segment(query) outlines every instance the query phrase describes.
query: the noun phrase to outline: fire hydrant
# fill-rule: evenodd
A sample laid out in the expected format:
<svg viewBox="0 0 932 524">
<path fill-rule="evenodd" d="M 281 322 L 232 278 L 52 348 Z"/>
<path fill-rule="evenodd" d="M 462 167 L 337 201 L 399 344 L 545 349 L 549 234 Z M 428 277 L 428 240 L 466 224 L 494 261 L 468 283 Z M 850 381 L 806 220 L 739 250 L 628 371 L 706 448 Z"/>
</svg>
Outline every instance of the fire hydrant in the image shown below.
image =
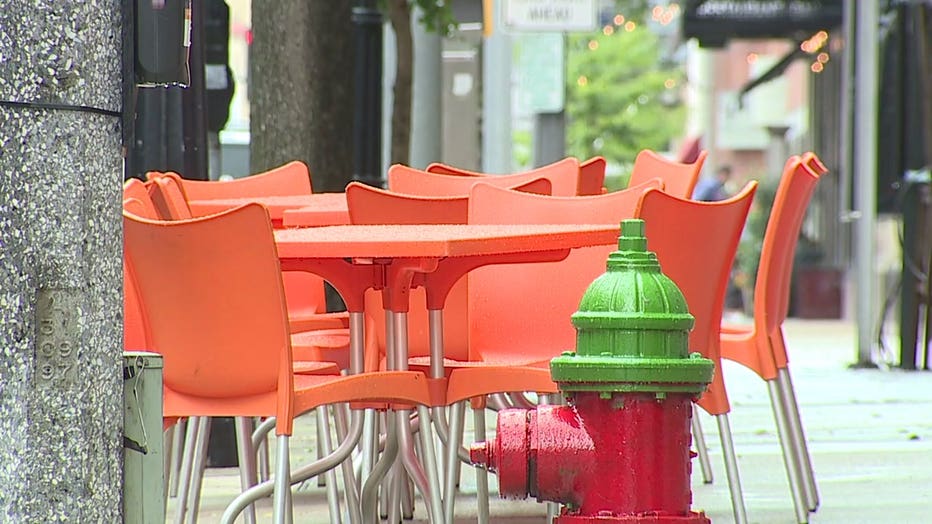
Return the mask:
<svg viewBox="0 0 932 524">
<path fill-rule="evenodd" d="M 643 220 L 624 220 L 617 250 L 608 257 L 607 271 L 589 286 L 572 321 L 577 331 L 577 351 L 568 351 L 551 361 L 551 375 L 569 404 L 540 406 L 536 410 L 514 409 L 499 411 L 496 439 L 473 444 L 470 451 L 471 462 L 498 474 L 501 497 L 512 498 L 534 496 L 539 500 L 564 504 L 554 523 L 707 524 L 711 521 L 702 513 L 690 511 L 691 433 L 692 403 L 711 382 L 714 362 L 688 352 L 688 333 L 694 322 L 681 291 L 661 271 L 655 254 L 647 251 Z"/>
</svg>

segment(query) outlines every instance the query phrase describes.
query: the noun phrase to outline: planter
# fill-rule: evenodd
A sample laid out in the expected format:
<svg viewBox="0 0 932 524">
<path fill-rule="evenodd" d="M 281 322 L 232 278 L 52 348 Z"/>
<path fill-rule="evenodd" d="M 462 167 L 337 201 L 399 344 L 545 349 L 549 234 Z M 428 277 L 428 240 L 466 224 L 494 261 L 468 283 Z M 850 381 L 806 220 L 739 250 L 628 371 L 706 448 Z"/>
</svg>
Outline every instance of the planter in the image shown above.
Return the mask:
<svg viewBox="0 0 932 524">
<path fill-rule="evenodd" d="M 794 273 L 790 315 L 800 318 L 815 319 L 839 319 L 842 315 L 842 292 L 843 274 L 840 269 L 831 267 L 809 266 L 801 266 Z"/>
</svg>

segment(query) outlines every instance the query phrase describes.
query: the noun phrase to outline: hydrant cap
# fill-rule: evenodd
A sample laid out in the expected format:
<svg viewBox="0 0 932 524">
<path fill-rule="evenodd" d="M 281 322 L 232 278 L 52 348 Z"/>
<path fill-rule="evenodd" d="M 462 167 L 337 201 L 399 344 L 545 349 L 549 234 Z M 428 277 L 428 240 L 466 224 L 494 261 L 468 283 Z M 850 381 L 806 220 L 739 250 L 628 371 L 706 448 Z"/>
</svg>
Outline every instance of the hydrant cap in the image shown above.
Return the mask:
<svg viewBox="0 0 932 524">
<path fill-rule="evenodd" d="M 688 333 L 694 323 L 683 294 L 672 280 L 662 273 L 655 253 L 648 251 L 643 220 L 624 220 L 622 224 L 617 250 L 609 255 L 606 271 L 591 284 L 580 301 L 579 309 L 571 318 L 577 330 L 577 347 L 575 353 L 569 352 L 551 361 L 552 378 L 565 390 L 679 392 L 701 393 L 711 380 L 713 364 L 710 360 L 688 353 Z"/>
</svg>

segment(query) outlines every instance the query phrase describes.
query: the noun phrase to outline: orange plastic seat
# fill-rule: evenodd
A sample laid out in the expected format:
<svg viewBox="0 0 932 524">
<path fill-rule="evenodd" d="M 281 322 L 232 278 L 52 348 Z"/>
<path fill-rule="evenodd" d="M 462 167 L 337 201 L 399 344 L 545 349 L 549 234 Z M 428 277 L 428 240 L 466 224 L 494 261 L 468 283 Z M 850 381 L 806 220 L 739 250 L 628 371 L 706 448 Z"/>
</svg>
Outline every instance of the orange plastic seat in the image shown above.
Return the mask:
<svg viewBox="0 0 932 524">
<path fill-rule="evenodd" d="M 674 196 L 685 198 L 690 198 L 697 182 L 703 165 L 708 153 L 704 151 L 700 152 L 697 159 L 694 163 L 686 164 L 669 160 L 653 151 L 644 149 L 637 155 L 629 181 L 629 186 L 637 185 L 650 178 L 661 178 L 664 183 L 664 191 Z"/>
<path fill-rule="evenodd" d="M 754 371 L 767 383 L 797 516 L 801 522 L 808 520 L 808 513 L 818 508 L 819 497 L 789 369 L 787 352 L 782 326 L 787 316 L 792 269 L 796 246 L 805 213 L 820 176 L 826 172 L 826 168 L 813 153 L 807 153 L 801 157 L 791 157 L 785 165 L 764 235 L 754 292 L 754 323 L 748 326 L 726 325 L 722 327 L 721 344 L 722 357 L 735 361 Z"/>
<path fill-rule="evenodd" d="M 715 363 L 713 381 L 698 401 L 698 405 L 717 418 L 724 453 L 736 522 L 746 522 L 746 514 L 728 417 L 730 407 L 721 366 L 719 336 L 725 298 L 731 270 L 741 235 L 757 186 L 757 182 L 751 182 L 738 194 L 726 200 L 715 202 L 702 202 L 675 197 L 661 190 L 649 190 L 643 195 L 635 216 L 644 220 L 649 250 L 656 253 L 662 271 L 676 283 L 685 296 L 690 312 L 695 318 L 695 324 L 689 336 L 689 350 L 698 352 Z"/>
<path fill-rule="evenodd" d="M 605 158 L 597 155 L 579 164 L 579 169 L 575 195 L 594 195 L 601 194 L 603 189 L 606 164 Z M 426 171 L 433 173 L 458 176 L 475 176 L 479 177 L 502 176 L 472 171 L 440 163 L 433 163 L 427 166 Z M 522 174 L 530 173 L 547 175 L 555 166 L 551 164 L 546 166 L 529 170 Z"/>
<path fill-rule="evenodd" d="M 419 372 L 391 371 L 348 376 L 296 375 L 292 371 L 292 350 L 278 257 L 267 212 L 260 205 L 248 205 L 221 214 L 197 219 L 165 222 L 147 220 L 124 213 L 124 230 L 127 259 L 140 296 L 152 349 L 163 355 L 164 416 L 169 417 L 208 416 L 275 416 L 278 451 L 275 491 L 275 516 L 290 514 L 290 476 L 289 443 L 294 417 L 320 406 L 340 402 L 364 401 L 425 403 L 429 398 L 425 377 Z"/>
<path fill-rule="evenodd" d="M 512 188 L 521 183 L 540 178 L 549 179 L 552 185 L 552 194 L 560 196 L 575 196 L 579 175 L 579 161 L 574 158 L 567 158 L 558 162 L 527 172 L 502 175 L 484 175 L 473 172 L 473 176 L 449 176 L 421 170 L 398 164 L 391 166 L 388 171 L 388 188 L 396 192 L 426 196 L 438 196 L 467 195 L 472 186 L 480 182 L 498 186 Z"/>
</svg>

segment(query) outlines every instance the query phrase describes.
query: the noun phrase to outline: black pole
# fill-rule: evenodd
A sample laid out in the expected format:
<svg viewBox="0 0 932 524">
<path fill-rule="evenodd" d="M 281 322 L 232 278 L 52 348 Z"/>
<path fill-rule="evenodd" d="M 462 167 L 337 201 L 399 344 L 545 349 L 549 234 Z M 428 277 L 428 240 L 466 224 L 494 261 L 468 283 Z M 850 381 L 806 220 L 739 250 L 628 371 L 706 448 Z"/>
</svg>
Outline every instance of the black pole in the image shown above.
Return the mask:
<svg viewBox="0 0 932 524">
<path fill-rule="evenodd" d="M 183 176 L 188 179 L 201 180 L 208 180 L 207 114 L 205 75 L 205 16 L 206 12 L 203 1 L 192 1 L 191 6 L 191 44 L 189 55 L 190 84 L 181 94 L 182 119 L 183 123 L 184 165 Z"/>
<path fill-rule="evenodd" d="M 352 20 L 355 26 L 355 93 L 354 116 L 354 179 L 370 185 L 381 187 L 384 183 L 381 171 L 382 141 L 381 131 L 382 127 L 382 14 L 377 8 L 375 0 L 358 0 L 352 11 Z"/>
</svg>

